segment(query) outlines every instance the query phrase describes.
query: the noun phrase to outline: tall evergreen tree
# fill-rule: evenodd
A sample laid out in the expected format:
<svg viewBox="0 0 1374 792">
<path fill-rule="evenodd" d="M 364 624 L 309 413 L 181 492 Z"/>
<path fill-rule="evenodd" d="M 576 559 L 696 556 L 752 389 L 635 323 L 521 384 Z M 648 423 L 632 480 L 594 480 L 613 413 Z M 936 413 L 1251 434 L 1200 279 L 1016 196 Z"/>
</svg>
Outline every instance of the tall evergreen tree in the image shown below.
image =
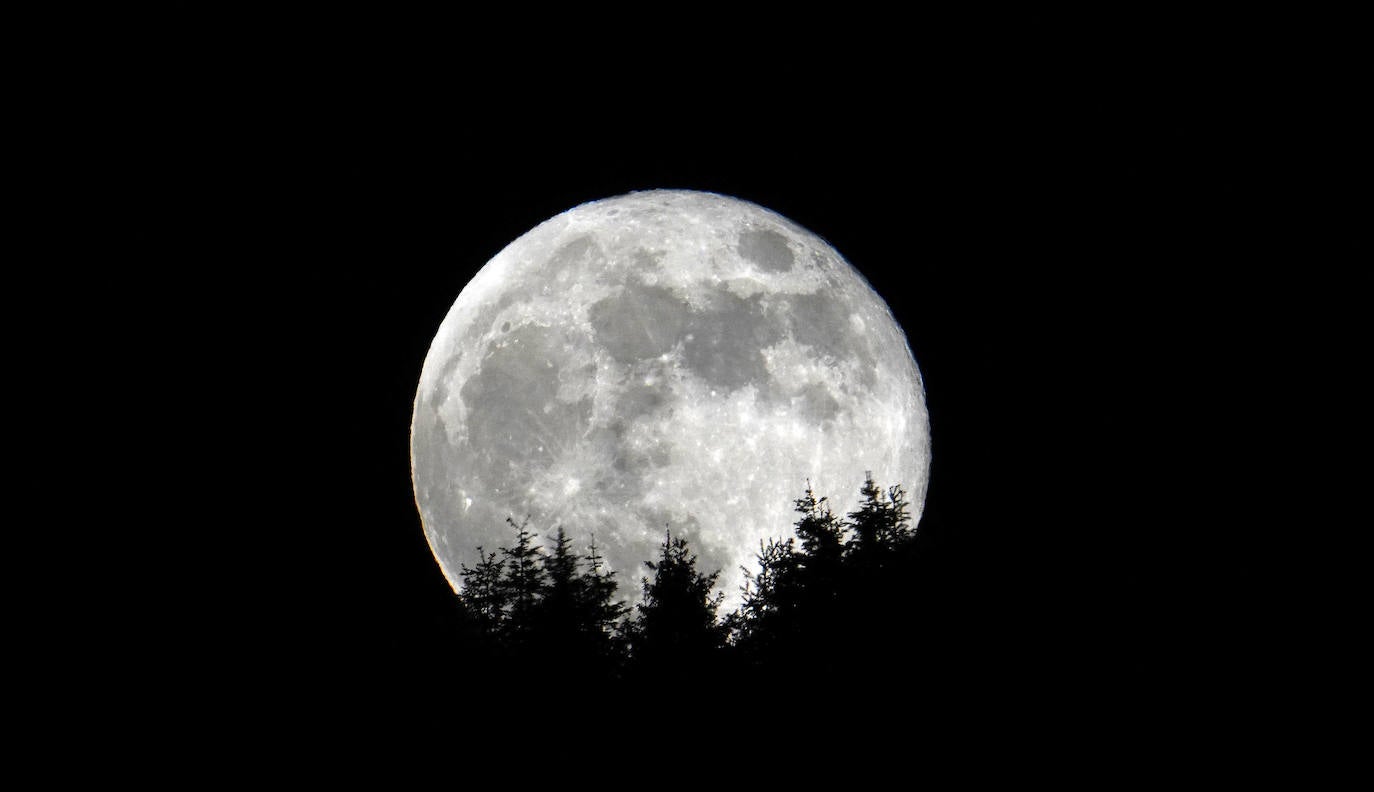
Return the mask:
<svg viewBox="0 0 1374 792">
<path fill-rule="evenodd" d="M 799 519 L 794 524 L 797 542 L 773 540 L 760 547 L 757 573 L 748 573 L 742 607 L 730 620 L 736 647 L 757 668 L 790 673 L 792 683 L 811 689 L 809 681 L 819 669 L 838 667 L 843 656 L 857 656 L 886 641 L 887 646 L 907 633 L 900 627 L 908 618 L 909 554 L 913 538 L 906 495 L 898 485 L 881 490 L 869 474 L 863 484 L 859 507 L 841 520 L 810 487 L 793 504 Z"/>
<path fill-rule="evenodd" d="M 885 491 L 879 488 L 869 472 L 861 489 L 862 500 L 858 509 L 848 514 L 852 536 L 845 548 L 857 558 L 876 561 L 911 538 L 909 505 L 902 487 L 894 485 Z"/>
<path fill-rule="evenodd" d="M 579 610 L 583 599 L 581 591 L 582 579 L 579 573 L 579 560 L 564 529 L 560 525 L 549 552 L 542 558 L 543 582 L 535 616 L 538 622 L 538 628 L 547 641 L 566 646 L 572 643 L 582 626 Z"/>
<path fill-rule="evenodd" d="M 817 498 L 809 483 L 804 495 L 794 501 L 794 509 L 800 515 L 794 526 L 801 550 L 796 549 L 794 541 L 772 540 L 762 546 L 758 558 L 758 573 L 747 572 L 742 608 L 734 622 L 738 644 L 756 660 L 801 652 L 806 644 L 814 644 L 826 638 L 824 632 L 837 616 L 845 544 L 845 524 L 828 507 L 826 498 Z"/>
<path fill-rule="evenodd" d="M 624 606 L 615 600 L 616 586 L 613 575 L 604 568 L 601 557 L 593 541 L 587 561 L 588 569 L 582 569 L 583 560 L 573 551 L 571 540 L 560 525 L 550 549 L 542 561 L 544 575 L 540 597 L 532 614 L 532 650 L 562 658 L 566 667 L 578 673 L 604 678 L 614 671 L 618 623 L 624 612 Z"/>
<path fill-rule="evenodd" d="M 617 599 L 618 587 L 614 573 L 606 568 L 593 536 L 590 541 L 586 558 L 588 569 L 583 575 L 581 592 L 584 610 L 590 627 L 607 640 L 606 648 L 613 654 L 618 654 L 624 618 L 628 610 L 623 601 Z"/>
<path fill-rule="evenodd" d="M 505 558 L 498 558 L 497 552 L 486 553 L 480 545 L 477 549 L 479 560 L 475 567 L 461 566 L 464 589 L 460 599 L 481 632 L 491 639 L 498 639 L 503 628 L 508 597 L 504 578 Z"/>
<path fill-rule="evenodd" d="M 916 616 L 910 595 L 912 582 L 906 563 L 913 538 L 907 500 L 900 485 L 880 489 L 869 474 L 861 490 L 862 499 L 858 508 L 848 515 L 852 536 L 846 544 L 843 612 L 846 616 L 839 628 L 842 632 L 846 655 L 860 662 L 889 660 L 900 655 L 909 656 L 913 620 Z"/>
<path fill-rule="evenodd" d="M 809 482 L 804 497 L 794 500 L 794 508 L 801 516 L 794 526 L 809 568 L 831 567 L 838 565 L 843 553 L 846 528 L 842 520 L 832 513 L 825 497 L 817 499 Z"/>
<path fill-rule="evenodd" d="M 789 634 L 796 633 L 799 614 L 802 555 L 795 550 L 795 542 L 791 538 L 785 541 L 771 539 L 761 545 L 757 557 L 758 571 L 752 573 L 745 568 L 746 581 L 742 591 L 742 604 L 737 618 L 730 620 L 729 624 L 735 633 L 737 643 L 756 654 L 772 654 Z"/>
<path fill-rule="evenodd" d="M 503 579 L 509 619 L 508 638 L 515 643 L 527 643 L 537 619 L 536 607 L 542 598 L 545 579 L 544 554 L 541 548 L 534 543 L 535 535 L 528 530 L 528 518 L 518 525 L 508 516 L 507 523 L 516 530 L 516 540 L 511 548 L 503 547 L 501 551 L 506 565 L 506 574 Z"/>
<path fill-rule="evenodd" d="M 674 539 L 667 531 L 658 562 L 645 562 L 654 573 L 653 579 L 642 578 L 643 597 L 634 629 L 633 648 L 636 662 L 643 668 L 691 668 L 702 663 L 711 652 L 724 646 L 724 630 L 717 620 L 717 611 L 724 595 L 711 595 L 719 571 L 704 576 L 696 570 L 696 556 L 692 554 L 685 539 Z"/>
<path fill-rule="evenodd" d="M 802 548 L 798 586 L 800 607 L 806 611 L 805 617 L 811 621 L 830 622 L 835 616 L 834 609 L 840 593 L 841 578 L 847 528 L 843 520 L 832 512 L 825 497 L 817 499 L 809 483 L 802 498 L 794 500 L 794 510 L 800 515 L 794 527 Z"/>
</svg>

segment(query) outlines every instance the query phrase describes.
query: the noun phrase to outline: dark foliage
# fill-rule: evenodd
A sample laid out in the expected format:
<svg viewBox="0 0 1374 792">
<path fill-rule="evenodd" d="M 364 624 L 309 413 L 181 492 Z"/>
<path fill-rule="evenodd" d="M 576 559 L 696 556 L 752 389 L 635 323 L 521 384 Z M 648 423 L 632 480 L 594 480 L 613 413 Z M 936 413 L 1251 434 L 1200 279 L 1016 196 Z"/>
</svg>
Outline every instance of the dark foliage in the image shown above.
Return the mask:
<svg viewBox="0 0 1374 792">
<path fill-rule="evenodd" d="M 620 621 L 626 609 L 623 603 L 614 600 L 616 589 L 614 579 L 601 563 L 601 558 L 593 541 L 585 558 L 576 555 L 564 530 L 560 526 L 553 540 L 553 547 L 543 561 L 545 580 L 531 618 L 531 653 L 540 657 L 558 657 L 563 668 L 580 678 L 605 678 L 619 669 L 623 649 L 619 639 Z"/>
<path fill-rule="evenodd" d="M 638 607 L 638 615 L 631 629 L 631 648 L 637 669 L 651 673 L 667 670 L 685 670 L 705 671 L 704 667 L 724 645 L 726 634 L 716 615 L 724 595 L 711 595 L 719 572 L 704 575 L 696 569 L 696 559 L 684 538 L 674 538 L 667 531 L 659 559 L 645 564 L 654 573 L 653 578 L 642 578 L 642 600 Z"/>
<path fill-rule="evenodd" d="M 559 668 L 580 678 L 607 679 L 619 672 L 624 654 L 622 623 L 627 606 L 615 599 L 617 587 L 613 574 L 605 569 L 594 541 L 584 557 L 576 554 L 566 533 L 560 526 L 549 551 L 543 551 L 526 525 L 507 520 L 516 533 L 514 545 L 497 553 L 480 553 L 482 559 L 475 568 L 463 567 L 464 592 L 459 599 L 468 618 L 475 625 L 480 645 L 473 647 L 478 657 L 487 659 L 501 676 L 520 675 L 538 667 L 541 660 L 557 656 Z"/>
<path fill-rule="evenodd" d="M 913 591 L 916 534 L 910 525 L 909 503 L 899 485 L 881 490 L 869 475 L 861 489 L 860 506 L 842 521 L 810 488 L 794 503 L 799 516 L 794 528 L 801 548 L 792 540 L 774 540 L 764 545 L 759 556 L 759 571 L 748 576 L 743 607 L 734 624 L 734 645 L 741 663 L 772 678 L 805 686 L 841 667 L 868 664 L 913 665 L 916 659 L 910 628 L 917 606 Z M 858 687 L 877 679 L 892 680 L 889 675 L 858 676 Z"/>
<path fill-rule="evenodd" d="M 894 711 L 918 713 L 925 727 L 936 728 L 946 718 L 964 718 L 969 695 L 996 696 L 999 682 L 983 675 L 988 662 L 962 639 L 981 628 L 945 616 L 939 599 L 948 589 L 949 573 L 931 582 L 903 488 L 880 486 L 867 476 L 856 509 L 842 516 L 809 486 L 794 503 L 796 517 L 791 534 L 761 543 L 756 568 L 747 572 L 739 610 L 719 613 L 724 596 L 714 589 L 720 572 L 700 569 L 688 539 L 666 532 L 657 557 L 647 561 L 636 604 L 625 601 L 592 538 L 580 554 L 561 526 L 541 546 L 526 524 L 508 520 L 514 538 L 499 553 L 483 552 L 474 568 L 463 567 L 462 614 L 465 679 L 477 681 L 463 710 L 483 734 L 524 729 L 538 716 L 592 736 L 621 728 L 626 713 L 643 713 L 645 728 L 683 736 L 701 734 L 728 722 L 731 712 L 720 709 L 723 702 L 748 702 L 744 712 L 759 723 L 838 722 Z M 902 732 L 878 730 L 863 738 L 882 742 Z"/>
<path fill-rule="evenodd" d="M 841 518 L 809 487 L 795 502 L 794 537 L 770 539 L 760 545 L 757 570 L 747 572 L 741 608 L 723 616 L 718 613 L 724 595 L 713 591 L 719 571 L 701 572 L 687 540 L 667 532 L 657 559 L 644 562 L 653 575 L 641 578 L 641 600 L 633 611 L 618 597 L 615 576 L 605 569 L 594 540 L 580 556 L 561 526 L 543 550 L 525 525 L 509 520 L 515 540 L 498 553 L 481 553 L 476 567 L 463 567 L 465 617 L 483 644 L 478 655 L 492 659 L 506 675 L 528 676 L 552 667 L 580 682 L 622 680 L 648 685 L 661 678 L 704 684 L 731 675 L 742 680 L 766 678 L 773 684 L 806 690 L 823 681 L 836 682 L 847 669 L 875 666 L 915 666 L 920 655 L 911 639 L 918 614 L 916 532 L 911 526 L 909 504 L 901 486 L 880 488 L 869 475 L 862 486 L 859 507 Z M 850 687 L 861 691 L 871 683 L 894 684 L 892 674 L 859 674 Z"/>
<path fill-rule="evenodd" d="M 481 546 L 476 549 L 481 559 L 475 567 L 462 566 L 461 572 L 464 582 L 464 593 L 462 599 L 467 611 L 484 635 L 494 639 L 500 634 L 506 616 L 507 588 L 505 584 L 505 560 L 496 553 L 486 553 Z"/>
<path fill-rule="evenodd" d="M 909 505 L 900 486 L 893 486 L 884 492 L 874 482 L 869 472 L 860 491 L 863 499 L 858 510 L 848 515 L 852 537 L 846 545 L 849 556 L 859 562 L 874 564 L 883 564 L 913 536 L 909 523 Z"/>
</svg>

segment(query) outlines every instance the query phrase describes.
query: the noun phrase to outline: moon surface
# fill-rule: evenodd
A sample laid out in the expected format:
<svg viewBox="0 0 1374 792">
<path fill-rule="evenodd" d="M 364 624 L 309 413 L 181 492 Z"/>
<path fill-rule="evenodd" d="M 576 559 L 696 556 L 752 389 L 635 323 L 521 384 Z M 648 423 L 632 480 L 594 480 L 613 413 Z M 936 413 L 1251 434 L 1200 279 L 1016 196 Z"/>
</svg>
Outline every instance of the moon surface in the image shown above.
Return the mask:
<svg viewBox="0 0 1374 792">
<path fill-rule="evenodd" d="M 448 581 L 459 592 L 461 566 L 477 562 L 477 545 L 491 552 L 514 539 L 506 518 L 525 519 L 543 537 L 563 526 L 579 548 L 593 536 L 627 597 L 634 598 L 645 561 L 657 558 L 666 527 L 689 540 L 703 573 L 721 571 L 716 590 L 725 594 L 724 612 L 738 605 L 743 566 L 753 570 L 761 540 L 792 536 L 793 502 L 810 482 L 838 513 L 853 509 L 866 471 L 881 485 L 902 484 L 918 522 L 925 496 L 931 449 L 923 383 L 902 329 L 863 277 L 820 237 L 756 204 L 712 193 L 655 190 L 582 204 L 535 227 L 498 253 L 464 288 L 440 326 L 424 363 L 413 411 L 411 457 L 415 494 L 427 539 Z"/>
</svg>

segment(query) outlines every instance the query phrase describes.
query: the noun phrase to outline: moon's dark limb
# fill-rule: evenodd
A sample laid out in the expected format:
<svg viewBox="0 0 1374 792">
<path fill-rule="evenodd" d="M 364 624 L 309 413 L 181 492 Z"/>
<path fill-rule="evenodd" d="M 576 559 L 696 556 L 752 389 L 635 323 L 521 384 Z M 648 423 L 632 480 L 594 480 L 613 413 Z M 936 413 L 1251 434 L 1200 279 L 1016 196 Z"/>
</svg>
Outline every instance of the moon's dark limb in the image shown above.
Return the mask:
<svg viewBox="0 0 1374 792">
<path fill-rule="evenodd" d="M 475 545 L 493 549 L 510 542 L 504 518 L 529 516 L 541 531 L 563 524 L 579 542 L 594 534 L 610 565 L 631 585 L 659 544 L 666 524 L 692 541 L 704 564 L 720 569 L 728 605 L 737 595 L 740 565 L 750 564 L 761 539 L 789 533 L 792 502 L 808 479 L 839 504 L 852 497 L 864 472 L 909 487 L 916 517 L 923 501 L 929 446 L 921 378 L 899 327 L 866 282 L 818 237 L 752 204 L 703 193 L 654 191 L 580 206 L 541 225 L 502 251 L 463 291 L 437 335 L 421 376 L 412 429 L 412 461 L 417 501 L 435 557 L 456 588 L 461 566 L 476 562 Z"/>
</svg>

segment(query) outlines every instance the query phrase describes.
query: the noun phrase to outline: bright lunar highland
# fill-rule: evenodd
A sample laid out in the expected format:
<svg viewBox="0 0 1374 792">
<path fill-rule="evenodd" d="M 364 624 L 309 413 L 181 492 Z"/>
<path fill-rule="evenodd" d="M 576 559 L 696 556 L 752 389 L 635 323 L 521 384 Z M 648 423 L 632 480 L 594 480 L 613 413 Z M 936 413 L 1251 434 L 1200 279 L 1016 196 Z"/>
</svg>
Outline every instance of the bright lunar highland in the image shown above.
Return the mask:
<svg viewBox="0 0 1374 792">
<path fill-rule="evenodd" d="M 474 566 L 479 545 L 491 552 L 514 541 L 509 516 L 546 538 L 562 525 L 580 550 L 593 536 L 627 598 L 635 602 L 645 561 L 657 559 L 666 529 L 689 540 L 703 574 L 720 570 L 717 590 L 727 595 L 722 613 L 738 604 L 744 566 L 754 572 L 761 541 L 792 536 L 793 504 L 809 483 L 840 515 L 855 508 L 866 470 L 881 487 L 900 483 L 907 491 L 915 524 L 923 507 L 930 459 L 929 431 L 922 379 L 901 327 L 864 278 L 821 238 L 776 213 L 742 200 L 698 191 L 648 191 L 587 203 L 544 222 L 500 251 L 464 288 L 439 328 L 423 367 L 413 411 L 411 461 L 416 498 L 427 539 L 448 581 L 460 591 L 461 565 Z"/>
</svg>

